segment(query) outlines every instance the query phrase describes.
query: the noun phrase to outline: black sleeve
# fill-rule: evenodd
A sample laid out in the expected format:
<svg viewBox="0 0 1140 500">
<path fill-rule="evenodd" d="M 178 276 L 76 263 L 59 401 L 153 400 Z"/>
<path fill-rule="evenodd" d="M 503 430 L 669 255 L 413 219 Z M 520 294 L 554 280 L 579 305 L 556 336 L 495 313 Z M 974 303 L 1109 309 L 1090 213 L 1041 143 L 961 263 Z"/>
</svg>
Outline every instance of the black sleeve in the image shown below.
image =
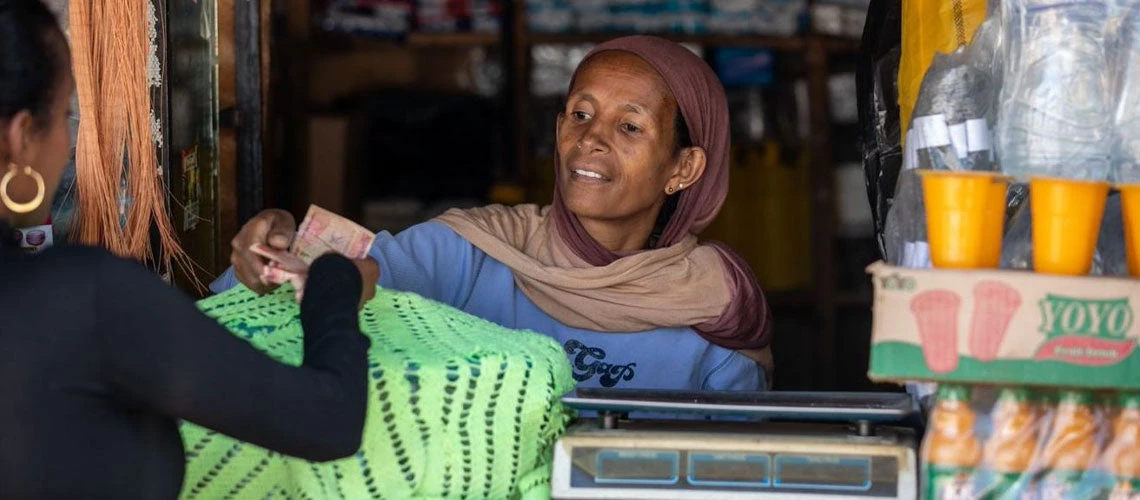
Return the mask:
<svg viewBox="0 0 1140 500">
<path fill-rule="evenodd" d="M 173 417 L 184 419 L 250 443 L 296 457 L 316 461 L 344 458 L 358 451 L 362 437 L 367 399 L 367 339 L 359 331 L 358 306 L 363 278 L 353 263 L 341 256 L 325 256 L 312 263 L 300 312 L 304 334 L 304 362 L 300 368 L 277 363 L 200 312 L 191 300 L 136 263 L 110 258 L 99 268 L 96 291 L 96 328 L 103 352 L 104 372 L 117 393 L 133 404 Z"/>
</svg>

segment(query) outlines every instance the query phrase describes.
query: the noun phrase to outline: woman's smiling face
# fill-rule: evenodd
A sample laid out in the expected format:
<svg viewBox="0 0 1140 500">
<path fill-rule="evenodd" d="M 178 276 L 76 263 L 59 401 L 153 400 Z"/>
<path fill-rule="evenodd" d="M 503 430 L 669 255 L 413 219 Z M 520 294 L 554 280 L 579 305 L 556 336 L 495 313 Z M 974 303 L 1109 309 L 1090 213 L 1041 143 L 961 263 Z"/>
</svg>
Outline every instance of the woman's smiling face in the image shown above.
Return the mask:
<svg viewBox="0 0 1140 500">
<path fill-rule="evenodd" d="M 590 226 L 626 226 L 632 233 L 639 233 L 646 227 L 651 229 L 665 200 L 667 189 L 676 189 L 692 177 L 691 151 L 675 152 L 677 104 L 666 83 L 652 67 L 638 56 L 621 51 L 607 51 L 589 58 L 578 71 L 565 108 L 558 121 L 557 144 L 560 161 L 557 178 L 564 204 L 602 245 L 610 246 Z M 703 172 L 703 151 L 699 168 Z"/>
</svg>

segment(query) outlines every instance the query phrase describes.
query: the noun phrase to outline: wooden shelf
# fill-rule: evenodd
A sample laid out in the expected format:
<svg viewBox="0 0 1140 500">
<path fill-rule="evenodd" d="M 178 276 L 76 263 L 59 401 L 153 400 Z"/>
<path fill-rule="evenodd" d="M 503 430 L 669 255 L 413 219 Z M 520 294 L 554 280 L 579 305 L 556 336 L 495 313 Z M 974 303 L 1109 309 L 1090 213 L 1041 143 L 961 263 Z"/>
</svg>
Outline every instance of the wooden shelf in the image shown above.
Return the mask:
<svg viewBox="0 0 1140 500">
<path fill-rule="evenodd" d="M 390 48 L 397 47 L 420 48 L 445 48 L 486 47 L 498 45 L 500 39 L 499 35 L 494 33 L 446 32 L 434 33 L 418 32 L 412 33 L 401 39 L 387 39 L 383 38 L 330 32 L 322 32 L 312 38 L 313 46 L 323 52 L 346 51 L 374 48 Z"/>
<path fill-rule="evenodd" d="M 348 50 L 373 46 L 404 46 L 412 48 L 494 46 L 499 44 L 500 36 L 494 33 L 446 32 L 415 32 L 402 39 L 392 39 L 327 32 L 323 32 L 312 39 L 318 47 L 328 50 Z M 727 35 L 706 34 L 702 35 L 675 33 L 659 33 L 652 35 L 678 42 L 709 46 L 748 47 L 766 48 L 783 52 L 794 52 L 804 50 L 810 37 L 817 36 L 822 39 L 828 52 L 858 54 L 860 40 L 818 35 L 800 36 Z M 633 33 L 602 32 L 590 33 L 531 33 L 524 34 L 524 45 L 553 44 L 594 44 Z"/>
<path fill-rule="evenodd" d="M 493 46 L 499 43 L 499 36 L 495 33 L 466 33 L 459 32 L 455 33 L 413 33 L 409 35 L 405 44 L 414 47 L 448 47 Z"/>
<path fill-rule="evenodd" d="M 825 46 L 829 53 L 838 54 L 858 55 L 861 50 L 861 40 L 857 39 L 833 36 L 821 35 L 814 35 L 823 40 Z"/>
</svg>

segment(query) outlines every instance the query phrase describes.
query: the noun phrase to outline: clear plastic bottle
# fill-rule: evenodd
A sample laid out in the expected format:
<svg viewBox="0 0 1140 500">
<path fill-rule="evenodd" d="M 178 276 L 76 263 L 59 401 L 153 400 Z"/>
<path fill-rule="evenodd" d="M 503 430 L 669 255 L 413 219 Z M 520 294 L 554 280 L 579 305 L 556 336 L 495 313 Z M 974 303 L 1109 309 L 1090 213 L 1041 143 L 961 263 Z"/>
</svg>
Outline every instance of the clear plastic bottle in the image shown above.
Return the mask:
<svg viewBox="0 0 1140 500">
<path fill-rule="evenodd" d="M 1113 142 L 1112 113 L 1114 109 L 1106 34 L 1109 14 L 1107 0 L 1008 0 L 1002 4 L 1006 30 L 1006 55 L 997 132 L 997 145 L 1002 171 L 1023 180 L 1030 176 L 1045 176 L 1089 180 L 1107 179 Z"/>
<path fill-rule="evenodd" d="M 1130 1 L 1122 2 L 1116 15 L 1119 17 L 1118 43 L 1113 61 L 1112 73 L 1114 78 L 1116 107 L 1113 118 L 1118 136 L 1113 153 L 1114 161 L 1114 181 L 1125 183 L 1140 183 L 1140 2 Z"/>
</svg>

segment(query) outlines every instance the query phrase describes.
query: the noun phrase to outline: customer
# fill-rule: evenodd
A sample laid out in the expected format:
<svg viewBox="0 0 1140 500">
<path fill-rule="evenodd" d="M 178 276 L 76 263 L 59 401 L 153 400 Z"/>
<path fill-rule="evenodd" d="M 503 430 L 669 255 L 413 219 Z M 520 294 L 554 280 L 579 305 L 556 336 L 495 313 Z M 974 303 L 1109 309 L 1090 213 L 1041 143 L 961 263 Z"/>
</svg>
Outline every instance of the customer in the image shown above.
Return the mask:
<svg viewBox="0 0 1140 500">
<path fill-rule="evenodd" d="M 395 235 L 380 233 L 371 253 L 379 264 L 382 287 L 415 292 L 509 328 L 534 330 L 557 339 L 565 349 L 581 387 L 677 389 L 756 390 L 768 386 L 770 314 L 755 278 L 745 262 L 724 245 L 699 244 L 697 235 L 712 222 L 727 196 L 729 176 L 729 115 L 724 91 L 714 72 L 700 58 L 676 43 L 653 37 L 637 36 L 617 39 L 596 47 L 581 63 L 572 80 L 565 109 L 558 117 L 555 202 L 552 207 L 489 207 L 453 212 Z M 260 281 L 266 262 L 247 249 L 256 242 L 286 249 L 296 228 L 293 218 L 283 211 L 266 211 L 246 225 L 234 242 L 234 268 L 212 285 L 218 292 L 240 283 L 263 293 L 274 285 Z"/>
<path fill-rule="evenodd" d="M 362 290 L 374 291 L 375 275 L 362 278 L 358 267 L 343 257 L 323 257 L 313 264 L 300 314 L 306 332 L 303 366 L 292 367 L 274 362 L 196 310 L 194 303 L 137 263 L 122 260 L 96 248 L 58 247 L 33 256 L 24 254 L 12 241 L 13 228 L 43 223 L 69 153 L 67 116 L 74 85 L 67 42 L 52 13 L 38 0 L 0 0 L 0 277 L 0 497 L 7 499 L 170 499 L 178 497 L 184 472 L 184 454 L 178 425 L 184 419 L 260 446 L 310 460 L 330 460 L 355 454 L 361 439 L 366 407 L 366 338 L 359 332 L 357 310 Z"/>
</svg>

